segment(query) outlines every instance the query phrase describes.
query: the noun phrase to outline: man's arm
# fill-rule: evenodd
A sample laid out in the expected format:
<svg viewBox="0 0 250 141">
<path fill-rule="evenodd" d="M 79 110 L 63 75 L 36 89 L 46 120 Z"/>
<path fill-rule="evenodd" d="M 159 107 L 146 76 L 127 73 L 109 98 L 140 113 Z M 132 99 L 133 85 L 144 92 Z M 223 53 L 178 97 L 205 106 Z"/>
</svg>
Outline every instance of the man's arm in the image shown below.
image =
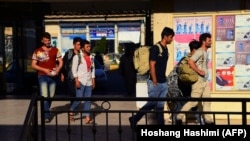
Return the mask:
<svg viewBox="0 0 250 141">
<path fill-rule="evenodd" d="M 72 62 L 72 66 L 71 70 L 72 68 L 72 72 L 75 82 L 75 84 L 76 88 L 80 88 L 81 84 L 80 86 L 80 82 L 77 75 L 77 70 L 79 69 L 77 69 L 79 64 L 78 63 L 78 58 L 79 60 L 78 55 L 74 55 Z"/>
<path fill-rule="evenodd" d="M 156 63 L 156 61 L 150 60 L 149 64 L 150 62 L 149 66 L 150 64 L 150 73 L 153 83 L 153 85 L 157 85 L 157 80 L 155 67 Z"/>
<path fill-rule="evenodd" d="M 205 76 L 205 72 L 204 71 L 199 69 L 196 65 L 194 61 L 191 59 L 189 59 L 188 62 L 189 66 L 196 72 L 200 75 L 203 76 Z"/>
<path fill-rule="evenodd" d="M 48 75 L 52 74 L 51 73 L 51 70 L 46 68 L 41 67 L 38 65 L 37 64 L 37 60 L 33 59 L 31 65 L 32 68 L 38 71 L 41 71 L 47 74 Z"/>
</svg>

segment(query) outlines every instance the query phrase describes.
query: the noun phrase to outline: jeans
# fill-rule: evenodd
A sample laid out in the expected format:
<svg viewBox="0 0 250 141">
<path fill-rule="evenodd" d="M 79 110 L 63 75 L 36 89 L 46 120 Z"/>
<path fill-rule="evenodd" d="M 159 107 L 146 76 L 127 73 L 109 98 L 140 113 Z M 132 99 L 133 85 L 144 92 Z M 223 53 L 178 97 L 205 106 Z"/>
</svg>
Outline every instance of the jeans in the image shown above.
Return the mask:
<svg viewBox="0 0 250 141">
<path fill-rule="evenodd" d="M 175 101 L 176 103 L 176 108 L 173 110 L 176 112 L 180 111 L 183 106 L 186 102 L 184 101 Z M 169 119 L 174 120 L 176 120 L 177 113 L 172 113 L 170 117 L 169 118 Z"/>
<path fill-rule="evenodd" d="M 81 86 L 78 90 L 78 88 L 76 88 L 76 97 L 80 98 L 83 97 L 81 98 L 85 97 L 86 98 L 91 97 L 92 93 L 92 86 L 85 86 L 81 84 Z M 84 101 L 84 105 L 83 110 L 86 111 L 90 110 L 91 105 L 91 101 Z M 81 103 L 81 101 L 74 101 L 70 109 L 72 110 L 76 110 L 77 108 Z M 83 116 L 89 116 L 90 114 L 91 113 L 85 112 Z"/>
<path fill-rule="evenodd" d="M 40 91 L 40 95 L 46 98 L 54 97 L 56 88 L 56 78 L 51 77 L 44 75 L 40 75 L 42 76 L 38 76 L 39 85 Z M 44 109 L 45 111 L 49 111 L 50 110 L 51 102 L 52 101 L 44 101 Z M 45 118 L 50 118 L 50 113 L 45 113 Z"/>
<path fill-rule="evenodd" d="M 145 113 L 146 112 L 140 112 L 146 110 L 150 110 L 154 109 L 158 111 L 163 111 L 161 112 L 157 112 L 156 115 L 156 119 L 158 123 L 158 125 L 164 125 L 164 113 L 163 113 L 165 101 L 148 101 L 140 110 L 134 117 L 133 115 L 133 122 L 137 123 L 142 117 Z M 165 83 L 158 83 L 155 87 L 153 84 L 152 80 L 148 80 L 147 82 L 148 88 L 148 92 L 149 98 L 165 98 L 167 94 L 168 89 L 167 82 Z"/>
</svg>

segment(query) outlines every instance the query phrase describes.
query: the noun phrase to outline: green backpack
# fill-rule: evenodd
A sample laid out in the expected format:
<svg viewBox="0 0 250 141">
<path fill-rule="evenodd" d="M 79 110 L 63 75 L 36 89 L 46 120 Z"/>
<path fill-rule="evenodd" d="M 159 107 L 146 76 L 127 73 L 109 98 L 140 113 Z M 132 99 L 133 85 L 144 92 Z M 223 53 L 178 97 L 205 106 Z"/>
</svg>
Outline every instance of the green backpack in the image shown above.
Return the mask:
<svg viewBox="0 0 250 141">
<path fill-rule="evenodd" d="M 151 46 L 142 46 L 138 48 L 134 51 L 133 61 L 134 65 L 134 66 L 137 71 L 138 74 L 140 75 L 144 75 L 148 73 L 149 69 L 149 50 Z M 159 43 L 155 44 L 158 46 L 159 50 L 159 55 L 160 57 L 163 51 L 160 44 Z"/>
<path fill-rule="evenodd" d="M 179 80 L 183 82 L 188 84 L 192 84 L 196 82 L 198 80 L 199 74 L 196 72 L 189 66 L 188 62 L 189 58 L 190 60 L 191 54 L 188 54 L 187 56 L 182 59 L 181 60 L 180 64 L 179 65 L 178 71 L 179 75 Z M 203 60 L 202 58 L 203 61 L 204 59 L 204 55 L 202 55 Z"/>
</svg>

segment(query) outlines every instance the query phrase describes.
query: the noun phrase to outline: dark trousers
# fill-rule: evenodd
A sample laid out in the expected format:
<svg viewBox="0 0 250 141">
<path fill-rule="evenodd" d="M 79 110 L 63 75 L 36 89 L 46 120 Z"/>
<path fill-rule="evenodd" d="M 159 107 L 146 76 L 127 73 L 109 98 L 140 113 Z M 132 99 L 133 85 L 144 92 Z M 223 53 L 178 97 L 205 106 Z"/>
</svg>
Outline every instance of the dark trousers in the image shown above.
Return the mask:
<svg viewBox="0 0 250 141">
<path fill-rule="evenodd" d="M 66 82 L 67 95 L 69 95 L 71 97 L 75 97 L 76 96 L 75 83 L 73 80 L 67 79 L 66 78 L 65 84 Z M 72 99 L 71 102 L 71 106 L 73 102 L 73 101 Z"/>
</svg>

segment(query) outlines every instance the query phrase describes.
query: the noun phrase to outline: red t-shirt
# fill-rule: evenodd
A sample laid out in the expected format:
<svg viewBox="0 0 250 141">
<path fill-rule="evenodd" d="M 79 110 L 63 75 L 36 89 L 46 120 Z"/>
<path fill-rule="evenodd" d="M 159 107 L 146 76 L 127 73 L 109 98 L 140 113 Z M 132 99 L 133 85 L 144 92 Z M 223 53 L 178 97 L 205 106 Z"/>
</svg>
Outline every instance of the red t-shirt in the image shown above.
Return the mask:
<svg viewBox="0 0 250 141">
<path fill-rule="evenodd" d="M 43 48 L 41 47 L 35 50 L 33 54 L 32 59 L 39 61 L 37 62 L 40 67 L 47 68 L 51 70 L 53 70 L 53 68 L 56 68 L 56 61 L 58 57 L 61 57 L 61 53 L 60 52 L 57 48 L 53 47 L 52 47 L 47 51 L 43 50 Z M 48 75 L 43 72 L 42 71 L 38 71 L 38 75 Z"/>
<path fill-rule="evenodd" d="M 90 56 L 84 56 L 84 58 L 86 61 L 88 71 L 91 71 L 91 63 Z"/>
</svg>

